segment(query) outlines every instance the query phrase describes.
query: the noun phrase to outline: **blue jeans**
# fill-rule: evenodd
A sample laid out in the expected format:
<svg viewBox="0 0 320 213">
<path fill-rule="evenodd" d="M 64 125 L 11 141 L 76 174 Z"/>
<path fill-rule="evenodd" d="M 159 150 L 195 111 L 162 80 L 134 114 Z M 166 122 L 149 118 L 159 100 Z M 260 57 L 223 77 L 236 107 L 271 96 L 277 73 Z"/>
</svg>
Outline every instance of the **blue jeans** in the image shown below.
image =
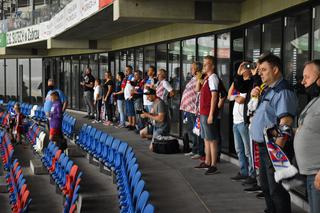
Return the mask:
<svg viewBox="0 0 320 213">
<path fill-rule="evenodd" d="M 310 213 L 319 213 L 320 211 L 320 190 L 317 190 L 314 185 L 315 175 L 308 175 L 307 178 L 307 184 L 308 200 L 310 208 Z"/>
<path fill-rule="evenodd" d="M 252 159 L 250 149 L 250 140 L 248 126 L 243 122 L 238 124 L 233 124 L 233 132 L 234 136 L 235 148 L 239 161 L 240 165 L 240 171 L 241 175 L 246 176 L 251 176 L 251 177 L 255 176 L 255 173 Z"/>
<path fill-rule="evenodd" d="M 185 125 L 186 125 L 186 132 L 188 135 L 189 140 L 191 140 L 193 146 L 192 147 L 192 153 L 197 154 L 199 153 L 199 149 L 197 137 L 199 137 L 193 133 L 193 129 L 196 119 L 196 115 L 192 113 L 186 112 L 187 122 Z"/>
<path fill-rule="evenodd" d="M 291 213 L 291 204 L 290 195 L 283 187 L 280 183 L 276 183 L 274 177 L 274 169 L 270 159 L 268 153 L 265 143 L 259 143 L 260 166 L 260 182 L 263 192 L 265 196 L 265 200 L 268 212 L 273 213 Z"/>
<path fill-rule="evenodd" d="M 125 121 L 124 108 L 124 100 L 117 100 L 117 107 L 120 117 L 120 119 L 119 124 L 121 125 L 125 125 Z"/>
</svg>

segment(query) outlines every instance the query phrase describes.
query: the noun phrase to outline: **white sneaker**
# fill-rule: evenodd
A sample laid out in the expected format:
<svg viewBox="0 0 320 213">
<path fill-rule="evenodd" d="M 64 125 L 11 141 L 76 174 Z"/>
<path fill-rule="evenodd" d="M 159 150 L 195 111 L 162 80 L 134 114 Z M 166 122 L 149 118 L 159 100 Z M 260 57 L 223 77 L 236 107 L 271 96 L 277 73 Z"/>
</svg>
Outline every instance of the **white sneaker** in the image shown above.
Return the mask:
<svg viewBox="0 0 320 213">
<path fill-rule="evenodd" d="M 189 157 L 194 156 L 194 153 L 192 152 L 188 152 L 190 153 L 185 153 L 185 156 L 191 156 Z"/>
<path fill-rule="evenodd" d="M 191 156 L 191 159 L 199 159 L 201 156 L 198 154 L 193 154 L 195 155 Z"/>
<path fill-rule="evenodd" d="M 95 120 L 90 123 L 99 123 L 99 121 Z"/>
</svg>

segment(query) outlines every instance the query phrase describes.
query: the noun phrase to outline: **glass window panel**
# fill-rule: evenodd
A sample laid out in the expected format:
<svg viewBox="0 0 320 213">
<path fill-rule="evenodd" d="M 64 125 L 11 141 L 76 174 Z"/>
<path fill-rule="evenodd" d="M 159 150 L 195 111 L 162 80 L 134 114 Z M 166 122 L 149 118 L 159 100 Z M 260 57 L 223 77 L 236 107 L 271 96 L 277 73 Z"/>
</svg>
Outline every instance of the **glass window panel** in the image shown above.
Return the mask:
<svg viewBox="0 0 320 213">
<path fill-rule="evenodd" d="M 4 59 L 0 59 L 0 99 L 3 99 L 5 94 L 5 88 L 4 73 Z"/>
<path fill-rule="evenodd" d="M 285 47 L 284 54 L 284 67 L 285 77 L 295 89 L 297 93 L 299 100 L 299 112 L 302 110 L 307 102 L 307 97 L 304 93 L 304 87 L 300 84 L 303 77 L 303 73 L 304 63 L 309 60 L 309 43 L 310 21 L 310 14 L 308 10 L 306 10 L 299 13 L 294 13 L 290 16 L 285 17 L 286 21 L 285 20 L 286 25 L 284 29 L 284 43 Z"/>
<path fill-rule="evenodd" d="M 260 35 L 261 29 L 260 25 L 256 25 L 247 29 L 246 38 L 246 60 L 255 61 L 259 58 L 260 54 Z"/>
<path fill-rule="evenodd" d="M 115 68 L 116 72 L 118 72 L 123 71 L 124 73 L 124 70 L 120 70 L 119 63 L 119 59 L 120 55 L 119 57 L 120 53 L 118 52 L 116 52 L 115 57 Z"/>
<path fill-rule="evenodd" d="M 6 59 L 6 83 L 7 81 L 6 88 L 6 95 L 11 97 L 10 98 L 10 99 L 15 100 L 17 100 L 17 60 L 15 59 Z M 10 82 L 12 83 L 9 83 Z"/>
<path fill-rule="evenodd" d="M 125 72 L 125 70 L 127 63 L 127 51 L 122 51 L 120 54 L 120 70 L 123 72 Z"/>
<path fill-rule="evenodd" d="M 22 96 L 22 100 L 25 102 L 29 102 L 29 96 L 30 90 L 29 85 L 30 81 L 29 68 L 29 59 L 18 59 L 19 68 L 20 70 L 20 66 L 22 67 L 23 71 L 23 81 Z"/>
<path fill-rule="evenodd" d="M 134 49 L 129 49 L 128 51 L 127 58 L 128 56 L 127 60 L 127 64 L 133 67 L 134 69 Z"/>
<path fill-rule="evenodd" d="M 171 126 L 170 133 L 174 135 L 179 135 L 180 131 L 179 124 L 180 117 L 180 113 L 179 109 L 181 93 L 180 88 L 180 73 L 181 70 L 180 65 L 180 42 L 173 42 L 168 44 L 168 80 L 174 89 L 175 93 L 175 95 L 173 98 L 169 99 L 169 108 L 171 115 Z"/>
<path fill-rule="evenodd" d="M 136 48 L 135 51 L 136 68 L 138 70 L 144 71 L 143 70 L 143 48 Z"/>
<path fill-rule="evenodd" d="M 65 94 L 66 95 L 68 96 L 69 103 L 68 105 L 71 109 L 72 107 L 72 102 L 73 102 L 71 94 L 71 58 L 69 57 L 64 57 L 63 64 L 64 62 L 64 67 L 63 65 L 64 71 L 64 77 L 63 75 L 64 81 L 64 88 L 60 88 L 65 90 L 63 90 Z"/>
<path fill-rule="evenodd" d="M 147 71 L 150 66 L 155 66 L 155 47 L 153 44 L 152 46 L 148 46 L 144 48 L 144 58 L 145 62 L 144 71 Z"/>
<path fill-rule="evenodd" d="M 159 44 L 161 45 L 157 45 L 156 53 L 156 57 L 157 69 L 159 70 L 161 68 L 166 70 L 167 68 L 167 44 Z"/>
<path fill-rule="evenodd" d="M 98 61 L 98 54 L 91 54 L 93 55 L 89 55 L 89 66 L 92 70 L 92 75 L 96 78 L 100 77 L 99 76 L 98 69 L 99 64 Z M 81 60 L 83 64 L 87 63 L 85 61 L 87 60 L 86 56 L 81 56 Z"/>
<path fill-rule="evenodd" d="M 221 34 L 217 35 L 217 57 L 216 72 L 218 75 L 222 80 L 226 88 L 228 88 L 230 84 L 230 33 L 223 33 L 225 34 Z M 225 102 L 224 107 L 220 112 L 220 118 L 224 118 L 220 120 L 220 125 L 222 130 L 223 128 L 223 131 L 220 130 L 222 147 L 226 147 L 226 144 L 230 141 L 229 137 L 231 133 L 230 132 L 231 126 L 230 122 L 232 114 L 230 111 L 229 103 Z"/>
<path fill-rule="evenodd" d="M 313 34 L 314 38 L 313 45 L 313 59 L 320 59 L 320 6 L 319 6 L 315 8 L 315 17 L 313 27 L 314 31 Z"/>
<path fill-rule="evenodd" d="M 210 35 L 210 36 L 199 37 L 197 41 L 198 45 L 198 55 L 199 59 L 198 60 L 202 62 L 204 57 L 208 55 L 214 56 L 215 52 L 215 37 L 214 35 Z"/>
<path fill-rule="evenodd" d="M 264 52 L 267 51 L 271 52 L 276 55 L 280 57 L 281 57 L 281 52 L 282 32 L 282 23 L 281 19 L 276 19 L 264 24 L 263 27 L 262 41 L 263 49 Z"/>
<path fill-rule="evenodd" d="M 80 82 L 80 76 L 81 76 L 80 72 L 79 57 L 77 56 L 72 56 L 72 84 L 72 103 L 71 107 L 74 109 L 79 109 L 80 105 L 79 100 L 80 102 L 80 87 L 81 89 Z M 82 99 L 81 100 L 82 102 Z"/>
<path fill-rule="evenodd" d="M 42 76 L 43 66 L 42 59 L 40 58 L 32 58 L 31 61 L 31 102 L 34 103 L 32 104 L 37 103 L 37 97 L 42 97 Z"/>
<path fill-rule="evenodd" d="M 186 40 L 182 41 L 182 61 L 183 65 L 182 72 L 182 88 L 183 90 L 188 81 L 192 78 L 191 69 L 191 65 L 195 60 L 196 62 L 196 39 L 188 39 L 190 40 Z"/>
<path fill-rule="evenodd" d="M 104 73 L 109 70 L 108 66 L 108 53 L 101 53 L 103 54 L 99 54 L 99 63 L 100 69 L 99 78 L 102 79 L 104 78 Z M 113 70 L 111 70 L 109 71 L 114 72 L 114 68 Z"/>
</svg>

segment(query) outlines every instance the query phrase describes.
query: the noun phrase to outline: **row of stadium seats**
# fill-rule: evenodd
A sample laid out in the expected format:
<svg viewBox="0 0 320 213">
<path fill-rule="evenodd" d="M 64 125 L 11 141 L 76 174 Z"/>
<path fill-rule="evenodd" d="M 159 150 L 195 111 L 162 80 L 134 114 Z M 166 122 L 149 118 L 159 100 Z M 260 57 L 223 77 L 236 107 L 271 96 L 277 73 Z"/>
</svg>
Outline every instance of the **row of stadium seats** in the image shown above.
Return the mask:
<svg viewBox="0 0 320 213">
<path fill-rule="evenodd" d="M 76 119 L 67 113 L 64 113 L 63 117 L 62 126 L 62 132 L 67 138 L 72 139 L 74 138 L 74 132 L 75 134 L 74 130 L 76 122 Z"/>
<path fill-rule="evenodd" d="M 53 142 L 49 142 L 48 147 L 44 150 L 44 154 L 41 160 L 55 182 L 62 192 L 66 197 L 66 201 L 64 207 L 64 213 L 74 213 L 77 209 L 78 192 L 80 187 L 80 183 L 82 174 L 79 170 L 78 166 L 74 164 L 72 160 L 60 150 L 58 148 Z"/>
<path fill-rule="evenodd" d="M 25 136 L 26 140 L 32 145 L 35 151 L 39 153 L 41 152 L 43 148 L 46 135 L 45 131 L 44 131 L 43 127 L 39 126 L 38 124 L 34 122 L 31 126 L 27 132 Z"/>
<path fill-rule="evenodd" d="M 93 157 L 115 172 L 116 176 L 119 195 L 119 204 L 122 213 L 154 213 L 154 207 L 149 202 L 149 192 L 144 190 L 145 184 L 141 177 L 141 172 L 139 171 L 139 167 L 132 148 L 125 142 L 123 142 L 91 126 L 84 124 L 80 131 L 76 142 L 79 146 Z"/>
<path fill-rule="evenodd" d="M 29 206 L 32 200 L 30 197 L 30 192 L 27 187 L 25 178 L 23 176 L 22 172 L 21 167 L 17 159 L 14 160 L 12 159 L 14 150 L 10 140 L 9 135 L 4 131 L 0 131 L 0 143 L 1 155 L 4 166 L 4 168 L 7 172 L 6 177 L 6 181 L 8 188 L 10 204 L 11 204 L 11 209 L 13 213 L 28 213 Z"/>
</svg>

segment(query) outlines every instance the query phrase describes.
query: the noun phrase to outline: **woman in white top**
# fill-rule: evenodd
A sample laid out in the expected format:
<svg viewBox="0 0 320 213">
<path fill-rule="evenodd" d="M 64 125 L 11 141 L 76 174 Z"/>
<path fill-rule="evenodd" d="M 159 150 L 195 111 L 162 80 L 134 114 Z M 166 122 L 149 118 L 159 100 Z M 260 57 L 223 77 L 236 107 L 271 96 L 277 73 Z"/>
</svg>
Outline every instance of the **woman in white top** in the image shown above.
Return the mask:
<svg viewBox="0 0 320 213">
<path fill-rule="evenodd" d="M 101 80 L 100 79 L 96 79 L 95 81 L 94 92 L 94 105 L 96 108 L 96 120 L 95 120 L 91 123 L 97 123 L 101 122 L 101 109 L 102 105 L 103 93 L 101 84 Z"/>
</svg>

